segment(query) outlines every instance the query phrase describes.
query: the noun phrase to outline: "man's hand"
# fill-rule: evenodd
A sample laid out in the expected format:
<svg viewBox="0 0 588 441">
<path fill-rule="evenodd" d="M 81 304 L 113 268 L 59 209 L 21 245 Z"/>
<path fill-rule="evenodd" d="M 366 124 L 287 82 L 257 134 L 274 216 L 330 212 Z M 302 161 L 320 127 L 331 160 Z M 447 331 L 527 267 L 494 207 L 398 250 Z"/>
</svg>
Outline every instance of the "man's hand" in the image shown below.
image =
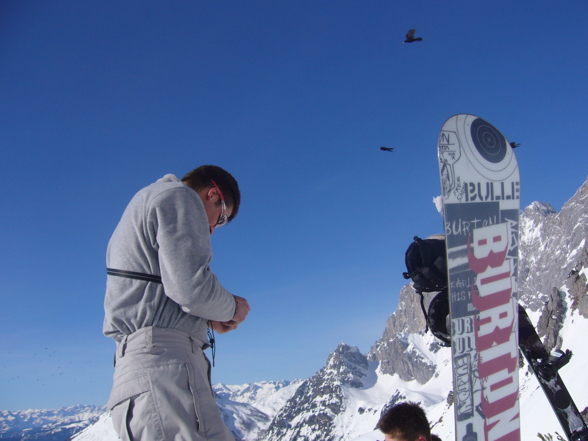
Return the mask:
<svg viewBox="0 0 588 441">
<path fill-rule="evenodd" d="M 236 304 L 235 314 L 231 321 L 225 323 L 229 323 L 233 322 L 238 325 L 244 321 L 246 317 L 250 310 L 250 307 L 246 299 L 238 296 L 234 296 Z"/>
<path fill-rule="evenodd" d="M 221 322 L 209 320 L 208 323 L 210 328 L 212 328 L 215 332 L 219 334 L 223 334 L 233 330 L 237 329 L 238 325 L 237 323 L 231 320 L 232 321 L 226 322 Z"/>
<path fill-rule="evenodd" d="M 238 296 L 234 296 L 236 304 L 235 313 L 234 317 L 229 321 L 225 322 L 221 322 L 209 320 L 209 327 L 213 329 L 217 334 L 223 334 L 233 330 L 237 329 L 238 325 L 244 321 L 246 317 L 250 310 L 250 307 L 246 299 Z"/>
</svg>

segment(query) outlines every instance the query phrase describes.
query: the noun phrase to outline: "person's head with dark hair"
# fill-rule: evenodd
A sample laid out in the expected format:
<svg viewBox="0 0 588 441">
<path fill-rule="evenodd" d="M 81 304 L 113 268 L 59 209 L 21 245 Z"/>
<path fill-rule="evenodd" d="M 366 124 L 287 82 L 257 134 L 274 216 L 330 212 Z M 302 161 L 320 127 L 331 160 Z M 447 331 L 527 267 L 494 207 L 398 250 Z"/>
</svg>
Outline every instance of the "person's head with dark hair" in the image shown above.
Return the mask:
<svg viewBox="0 0 588 441">
<path fill-rule="evenodd" d="M 424 411 L 417 403 L 411 402 L 404 402 L 396 405 L 389 409 L 380 419 L 376 427 L 385 435 L 385 441 L 431 441 L 431 435 L 429 422 Z"/>
<path fill-rule="evenodd" d="M 195 191 L 200 194 L 203 190 L 217 188 L 220 190 L 226 204 L 232 211 L 228 218 L 228 222 L 235 218 L 239 210 L 240 202 L 240 192 L 238 184 L 234 177 L 229 173 L 220 167 L 212 165 L 203 165 L 187 173 L 182 179 L 184 183 Z"/>
</svg>

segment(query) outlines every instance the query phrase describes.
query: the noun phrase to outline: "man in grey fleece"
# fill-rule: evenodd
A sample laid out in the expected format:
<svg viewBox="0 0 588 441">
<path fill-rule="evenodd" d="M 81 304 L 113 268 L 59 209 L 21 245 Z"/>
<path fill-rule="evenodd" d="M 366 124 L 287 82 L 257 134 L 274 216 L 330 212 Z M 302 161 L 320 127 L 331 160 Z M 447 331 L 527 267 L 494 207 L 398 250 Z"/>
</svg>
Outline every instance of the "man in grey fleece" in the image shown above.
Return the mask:
<svg viewBox="0 0 588 441">
<path fill-rule="evenodd" d="M 193 170 L 181 180 L 170 174 L 138 192 L 128 205 L 108 244 L 104 334 L 116 341 L 114 385 L 108 403 L 116 431 L 122 440 L 161 441 L 173 440 L 200 441 L 204 440 L 233 441 L 234 437 L 221 419 L 210 383 L 210 364 L 203 351 L 209 346 L 207 331 L 209 327 L 221 334 L 236 329 L 249 313 L 248 300 L 228 293 L 208 267 L 212 257 L 210 238 L 215 229 L 231 221 L 237 214 L 241 202 L 237 181 L 221 167 L 206 165 Z"/>
</svg>

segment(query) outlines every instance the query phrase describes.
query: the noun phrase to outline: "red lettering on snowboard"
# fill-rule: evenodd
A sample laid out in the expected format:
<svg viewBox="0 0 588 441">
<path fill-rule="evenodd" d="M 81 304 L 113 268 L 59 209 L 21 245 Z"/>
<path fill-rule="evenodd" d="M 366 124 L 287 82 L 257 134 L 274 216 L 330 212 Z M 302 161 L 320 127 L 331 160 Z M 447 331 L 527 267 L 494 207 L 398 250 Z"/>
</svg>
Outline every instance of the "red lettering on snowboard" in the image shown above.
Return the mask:
<svg viewBox="0 0 588 441">
<path fill-rule="evenodd" d="M 485 418 L 484 429 L 486 441 L 519 440 L 518 385 L 517 365 L 518 361 L 518 343 L 517 330 L 515 326 L 517 309 L 516 298 L 513 298 L 514 280 L 511 260 L 507 258 L 509 248 L 510 228 L 508 223 L 502 223 L 473 230 L 473 240 L 468 239 L 467 245 L 469 266 L 477 275 L 475 283 L 471 290 L 472 303 L 479 312 L 474 318 L 475 341 L 478 354 L 478 373 L 482 389 L 482 412 Z"/>
</svg>

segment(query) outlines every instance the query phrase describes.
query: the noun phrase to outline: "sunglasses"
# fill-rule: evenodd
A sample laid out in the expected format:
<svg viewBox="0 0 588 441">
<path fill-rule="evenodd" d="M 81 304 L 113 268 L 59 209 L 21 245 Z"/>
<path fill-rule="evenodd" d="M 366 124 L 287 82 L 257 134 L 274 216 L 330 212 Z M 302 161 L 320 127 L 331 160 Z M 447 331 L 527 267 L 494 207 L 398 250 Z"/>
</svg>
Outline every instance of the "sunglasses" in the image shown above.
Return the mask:
<svg viewBox="0 0 588 441">
<path fill-rule="evenodd" d="M 214 186 L 218 191 L 221 202 L 221 213 L 217 222 L 214 226 L 214 228 L 217 228 L 227 224 L 228 223 L 228 219 L 229 217 L 226 209 L 226 205 L 223 194 L 219 187 L 215 182 L 214 180 L 211 180 Z"/>
</svg>

